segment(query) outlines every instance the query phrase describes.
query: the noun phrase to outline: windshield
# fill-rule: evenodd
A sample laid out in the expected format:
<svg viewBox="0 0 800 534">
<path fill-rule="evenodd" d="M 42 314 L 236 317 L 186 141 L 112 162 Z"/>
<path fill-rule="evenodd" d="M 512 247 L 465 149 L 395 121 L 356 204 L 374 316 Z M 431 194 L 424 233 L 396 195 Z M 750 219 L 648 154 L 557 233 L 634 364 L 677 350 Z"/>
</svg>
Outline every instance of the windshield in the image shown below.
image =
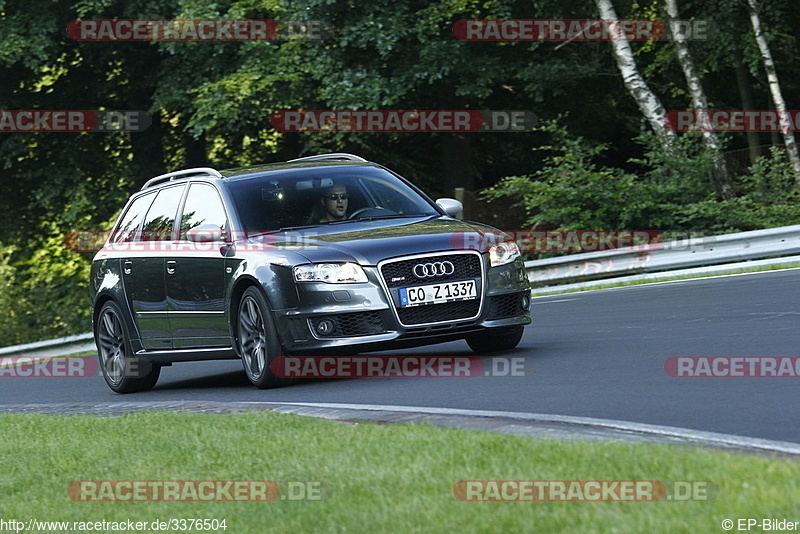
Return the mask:
<svg viewBox="0 0 800 534">
<path fill-rule="evenodd" d="M 346 223 L 353 220 L 438 215 L 436 209 L 413 189 L 385 170 L 376 167 L 347 165 L 322 167 L 291 169 L 257 178 L 230 181 L 230 189 L 244 230 L 248 233 L 261 233 L 296 227 Z"/>
</svg>

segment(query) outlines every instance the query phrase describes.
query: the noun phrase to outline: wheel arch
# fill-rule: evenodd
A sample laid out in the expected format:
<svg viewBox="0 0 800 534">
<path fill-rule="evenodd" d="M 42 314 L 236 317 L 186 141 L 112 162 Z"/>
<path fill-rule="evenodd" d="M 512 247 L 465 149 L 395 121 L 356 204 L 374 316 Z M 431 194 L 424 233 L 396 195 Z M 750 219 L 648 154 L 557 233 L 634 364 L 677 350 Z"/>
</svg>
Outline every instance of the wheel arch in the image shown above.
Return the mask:
<svg viewBox="0 0 800 534">
<path fill-rule="evenodd" d="M 110 301 L 114 302 L 120 309 L 122 313 L 122 318 L 129 333 L 132 348 L 136 353 L 140 348 L 141 341 L 138 333 L 138 329 L 131 315 L 131 311 L 124 299 L 121 303 L 120 299 L 111 292 L 102 292 L 97 295 L 94 301 L 92 312 L 92 329 L 96 342 L 96 334 L 97 322 L 100 312 L 105 304 Z"/>
<path fill-rule="evenodd" d="M 233 344 L 238 354 L 238 317 L 240 302 L 245 291 L 250 287 L 255 287 L 263 293 L 268 305 L 269 303 L 269 298 L 259 282 L 255 278 L 248 276 L 241 276 L 234 284 L 231 290 L 230 299 L 230 308 L 229 319 Z"/>
</svg>

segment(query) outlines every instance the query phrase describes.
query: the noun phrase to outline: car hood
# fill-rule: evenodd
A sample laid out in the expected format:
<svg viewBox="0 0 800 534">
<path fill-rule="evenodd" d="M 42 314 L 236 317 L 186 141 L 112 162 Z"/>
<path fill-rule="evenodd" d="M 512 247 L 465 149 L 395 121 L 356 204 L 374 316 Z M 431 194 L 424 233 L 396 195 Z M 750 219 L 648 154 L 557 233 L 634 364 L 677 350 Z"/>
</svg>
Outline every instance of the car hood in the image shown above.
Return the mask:
<svg viewBox="0 0 800 534">
<path fill-rule="evenodd" d="M 356 221 L 281 232 L 251 238 L 250 242 L 257 245 L 268 244 L 302 256 L 309 262 L 356 262 L 362 265 L 376 265 L 380 261 L 388 258 L 433 252 L 470 249 L 485 252 L 490 245 L 502 239 L 503 233 L 489 226 L 442 216 L 427 216 L 416 218 L 404 218 L 367 221 Z"/>
</svg>

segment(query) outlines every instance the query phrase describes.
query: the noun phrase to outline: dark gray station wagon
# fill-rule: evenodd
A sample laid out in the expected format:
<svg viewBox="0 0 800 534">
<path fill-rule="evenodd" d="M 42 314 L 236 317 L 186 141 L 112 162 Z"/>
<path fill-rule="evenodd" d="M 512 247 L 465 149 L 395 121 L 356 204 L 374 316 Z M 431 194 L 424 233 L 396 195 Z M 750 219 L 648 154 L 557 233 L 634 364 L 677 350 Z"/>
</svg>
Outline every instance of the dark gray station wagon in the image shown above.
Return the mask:
<svg viewBox="0 0 800 534">
<path fill-rule="evenodd" d="M 102 371 L 109 388 L 121 393 L 146 390 L 155 386 L 162 366 L 181 361 L 241 358 L 248 379 L 260 389 L 288 382 L 274 373 L 269 364 L 282 355 L 338 355 L 464 339 L 475 353 L 513 349 L 520 341 L 524 326 L 531 322 L 529 285 L 517 245 L 501 232 L 485 225 L 458 220 L 462 204 L 449 198 L 433 201 L 408 181 L 384 167 L 349 154 L 323 154 L 275 164 L 219 171 L 209 168 L 188 169 L 155 177 L 129 199 L 107 242 L 93 260 L 90 283 L 94 331 Z"/>
</svg>

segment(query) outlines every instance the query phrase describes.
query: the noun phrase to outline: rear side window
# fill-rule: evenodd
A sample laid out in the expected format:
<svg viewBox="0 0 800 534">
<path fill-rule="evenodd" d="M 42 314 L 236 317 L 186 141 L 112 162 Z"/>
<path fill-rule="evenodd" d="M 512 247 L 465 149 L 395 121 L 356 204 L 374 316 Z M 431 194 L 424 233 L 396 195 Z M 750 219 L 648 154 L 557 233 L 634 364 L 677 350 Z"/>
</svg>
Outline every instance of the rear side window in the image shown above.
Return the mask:
<svg viewBox="0 0 800 534">
<path fill-rule="evenodd" d="M 133 201 L 128 209 L 120 221 L 114 234 L 110 240 L 110 243 L 121 243 L 133 241 L 137 231 L 140 227 L 145 214 L 153 201 L 155 194 L 151 193 L 139 197 Z"/>
<path fill-rule="evenodd" d="M 185 240 L 187 231 L 198 226 L 205 224 L 213 224 L 224 230 L 227 229 L 227 219 L 223 204 L 215 188 L 206 184 L 198 184 L 196 183 L 191 185 L 184 207 L 180 225 L 180 239 Z"/>
<path fill-rule="evenodd" d="M 167 188 L 159 191 L 157 196 L 147 213 L 139 239 L 136 241 L 169 241 L 173 239 L 173 230 L 179 202 L 182 196 L 185 186 L 180 186 Z"/>
</svg>

